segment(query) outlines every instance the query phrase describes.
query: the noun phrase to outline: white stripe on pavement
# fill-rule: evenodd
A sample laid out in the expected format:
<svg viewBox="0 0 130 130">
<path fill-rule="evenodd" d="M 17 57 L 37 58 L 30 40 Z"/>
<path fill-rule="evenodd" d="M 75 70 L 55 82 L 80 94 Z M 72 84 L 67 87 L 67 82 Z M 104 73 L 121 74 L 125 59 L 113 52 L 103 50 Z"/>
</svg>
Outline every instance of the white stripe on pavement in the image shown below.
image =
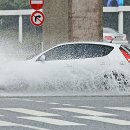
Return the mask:
<svg viewBox="0 0 130 130">
<path fill-rule="evenodd" d="M 18 124 L 9 122 L 3 121 L 0 120 L 0 126 L 20 126 Z"/>
<path fill-rule="evenodd" d="M 94 108 L 96 107 L 84 106 L 80 106 L 78 107 L 88 108 L 92 109 L 90 108 Z"/>
<path fill-rule="evenodd" d="M 40 103 L 46 102 L 44 101 L 34 101 Z"/>
<path fill-rule="evenodd" d="M 0 108 L 2 110 L 6 110 L 10 111 L 15 112 L 26 114 L 34 116 L 59 116 L 61 115 L 49 113 L 40 111 L 33 110 L 29 109 L 19 108 Z"/>
<path fill-rule="evenodd" d="M 49 104 L 56 105 L 60 103 L 53 102 L 51 103 L 47 103 Z"/>
<path fill-rule="evenodd" d="M 2 121 L 0 119 L 0 127 L 3 127 L 8 126 L 9 127 L 14 126 L 18 127 L 16 126 L 22 127 L 34 129 L 39 130 L 50 130 L 48 129 L 42 128 L 30 126 L 29 125 L 25 125 L 13 123 L 12 122 Z"/>
<path fill-rule="evenodd" d="M 28 99 L 21 99 L 24 101 L 32 102 L 34 100 Z"/>
<path fill-rule="evenodd" d="M 130 107 L 104 107 L 108 109 L 118 110 L 130 112 Z"/>
<path fill-rule="evenodd" d="M 87 124 L 82 124 L 68 121 L 58 119 L 54 119 L 45 117 L 18 117 L 18 118 L 30 120 L 35 121 L 46 123 L 54 125 L 63 126 L 78 126 L 85 125 Z"/>
<path fill-rule="evenodd" d="M 130 121 L 123 120 L 108 118 L 104 117 L 90 116 L 73 116 L 81 119 L 85 119 L 90 120 L 103 122 L 112 124 L 125 126 L 126 125 L 130 125 Z"/>
<path fill-rule="evenodd" d="M 74 105 L 68 104 L 61 104 L 64 106 L 72 106 Z"/>
<path fill-rule="evenodd" d="M 73 108 L 52 108 L 50 109 L 60 110 L 64 111 L 77 113 L 82 114 L 88 115 L 99 116 L 117 116 L 114 114 L 101 112 L 90 110 L 83 109 Z"/>
</svg>

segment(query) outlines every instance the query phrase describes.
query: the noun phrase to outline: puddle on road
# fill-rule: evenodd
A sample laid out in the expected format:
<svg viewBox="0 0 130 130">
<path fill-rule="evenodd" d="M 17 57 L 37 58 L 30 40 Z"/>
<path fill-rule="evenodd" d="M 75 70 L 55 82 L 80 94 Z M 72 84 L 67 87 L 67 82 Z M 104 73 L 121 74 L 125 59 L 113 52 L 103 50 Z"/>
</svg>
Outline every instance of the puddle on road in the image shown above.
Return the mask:
<svg viewBox="0 0 130 130">
<path fill-rule="evenodd" d="M 35 96 L 48 96 L 46 95 L 57 96 L 59 95 L 64 96 L 69 95 L 71 96 L 76 95 L 80 96 L 97 95 L 121 95 L 123 94 L 130 95 L 130 76 L 129 72 L 120 70 L 120 69 L 115 70 L 110 68 L 102 72 L 101 74 L 93 73 L 89 71 L 84 70 L 83 74 L 78 73 L 78 74 L 74 72 L 74 70 L 63 69 L 62 67 L 58 66 L 52 66 L 50 67 L 46 64 L 40 63 L 36 63 L 22 61 L 12 61 L 10 62 L 4 62 L 0 64 L 0 96 L 9 95 L 16 95 L 21 96 L 19 95 L 25 96 L 23 95 Z"/>
</svg>

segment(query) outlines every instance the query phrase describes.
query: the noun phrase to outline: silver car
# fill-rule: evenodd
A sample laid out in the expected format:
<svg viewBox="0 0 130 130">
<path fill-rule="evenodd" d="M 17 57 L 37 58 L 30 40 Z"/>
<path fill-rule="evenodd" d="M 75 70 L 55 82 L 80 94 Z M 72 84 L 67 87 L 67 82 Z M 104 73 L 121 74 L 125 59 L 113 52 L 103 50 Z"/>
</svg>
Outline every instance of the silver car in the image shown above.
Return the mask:
<svg viewBox="0 0 130 130">
<path fill-rule="evenodd" d="M 126 34 L 121 34 L 115 30 L 111 28 L 106 28 L 108 27 L 104 28 L 103 29 L 103 41 L 105 42 L 114 43 L 127 44 L 128 44 L 127 38 Z"/>
</svg>

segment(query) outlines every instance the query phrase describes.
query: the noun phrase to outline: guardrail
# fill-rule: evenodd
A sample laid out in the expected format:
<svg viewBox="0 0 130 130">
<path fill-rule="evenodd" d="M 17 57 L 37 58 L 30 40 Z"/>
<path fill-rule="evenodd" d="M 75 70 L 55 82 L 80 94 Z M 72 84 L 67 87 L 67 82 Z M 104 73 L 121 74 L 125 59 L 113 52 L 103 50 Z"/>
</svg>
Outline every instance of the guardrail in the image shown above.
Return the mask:
<svg viewBox="0 0 130 130">
<path fill-rule="evenodd" d="M 106 13 L 115 13 L 115 12 L 119 13 L 118 18 L 118 29 L 119 33 L 122 33 L 123 35 L 124 29 L 124 21 L 123 12 L 129 12 L 130 10 L 130 6 L 121 6 L 117 7 L 103 7 L 103 12 Z"/>
<path fill-rule="evenodd" d="M 19 16 L 19 42 L 22 43 L 23 35 L 23 30 L 22 23 L 23 23 L 22 20 L 23 22 L 22 17 L 24 15 L 30 15 L 36 10 L 31 9 L 27 9 L 25 10 L 0 10 L 0 16 Z M 42 10 L 43 9 L 39 10 L 42 11 Z"/>
</svg>

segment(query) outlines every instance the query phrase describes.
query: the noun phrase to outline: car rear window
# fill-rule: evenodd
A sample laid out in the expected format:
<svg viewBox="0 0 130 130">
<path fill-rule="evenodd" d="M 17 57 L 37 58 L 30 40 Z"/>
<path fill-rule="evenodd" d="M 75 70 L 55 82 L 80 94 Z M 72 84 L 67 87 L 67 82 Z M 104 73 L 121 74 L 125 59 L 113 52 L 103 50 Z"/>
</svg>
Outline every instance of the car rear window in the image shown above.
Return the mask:
<svg viewBox="0 0 130 130">
<path fill-rule="evenodd" d="M 104 45 L 94 44 L 77 44 L 76 46 L 75 44 L 76 57 L 77 59 L 90 58 L 102 57 L 107 55 L 115 48 L 113 47 Z"/>
</svg>

